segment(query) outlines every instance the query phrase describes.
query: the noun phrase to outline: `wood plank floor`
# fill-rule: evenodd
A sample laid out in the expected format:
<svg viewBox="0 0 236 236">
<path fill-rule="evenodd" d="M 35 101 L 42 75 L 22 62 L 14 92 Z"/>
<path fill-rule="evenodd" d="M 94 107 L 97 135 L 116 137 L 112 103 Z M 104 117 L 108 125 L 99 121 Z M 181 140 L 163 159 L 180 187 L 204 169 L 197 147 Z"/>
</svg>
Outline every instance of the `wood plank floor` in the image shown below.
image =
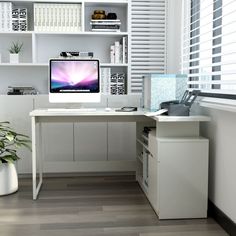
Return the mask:
<svg viewBox="0 0 236 236">
<path fill-rule="evenodd" d="M 223 236 L 227 235 L 219 225 L 212 219 L 178 220 L 163 220 L 159 221 L 157 217 L 139 186 L 134 180 L 132 176 L 110 176 L 105 177 L 75 177 L 53 178 L 44 178 L 44 182 L 38 201 L 32 201 L 32 194 L 31 179 L 20 179 L 19 188 L 18 192 L 8 196 L 0 197 L 0 236 L 99 236 L 103 235 L 110 236 Z"/>
</svg>

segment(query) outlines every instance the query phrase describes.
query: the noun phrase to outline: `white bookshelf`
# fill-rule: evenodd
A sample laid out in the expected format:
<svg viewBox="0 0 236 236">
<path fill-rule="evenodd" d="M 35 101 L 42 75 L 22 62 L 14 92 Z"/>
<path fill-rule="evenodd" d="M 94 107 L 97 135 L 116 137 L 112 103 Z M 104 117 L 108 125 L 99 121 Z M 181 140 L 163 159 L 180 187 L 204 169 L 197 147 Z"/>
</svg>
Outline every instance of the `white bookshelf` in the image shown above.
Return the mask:
<svg viewBox="0 0 236 236">
<path fill-rule="evenodd" d="M 128 13 L 130 1 L 126 0 L 105 1 L 83 0 L 80 1 L 74 0 L 68 2 L 60 0 L 51 0 L 47 1 L 41 0 L 37 1 L 27 0 L 20 1 L 16 0 L 14 1 L 3 1 L 6 2 L 12 2 L 13 6 L 17 8 L 27 8 L 28 16 L 28 31 L 0 31 L 0 52 L 1 56 L 0 67 L 0 85 L 4 84 L 6 87 L 1 89 L 6 95 L 7 90 L 6 82 L 2 83 L 2 82 L 7 76 L 8 80 L 8 85 L 13 85 L 22 84 L 20 78 L 24 76 L 24 84 L 28 79 L 27 85 L 37 88 L 40 83 L 41 87 L 42 82 L 34 79 L 32 73 L 40 73 L 40 67 L 42 70 L 43 80 L 45 80 L 45 70 L 47 70 L 49 58 L 58 58 L 61 51 L 88 51 L 94 53 L 94 58 L 99 58 L 101 67 L 110 67 L 113 74 L 114 73 L 126 73 L 126 94 L 129 90 L 128 85 L 128 80 L 130 76 L 129 63 L 125 63 L 114 64 L 110 63 L 110 45 L 114 44 L 115 41 L 119 41 L 122 37 L 127 36 L 129 41 L 129 22 Z M 76 32 L 58 31 L 34 31 L 34 3 L 49 3 L 62 4 L 72 3 L 81 4 L 81 30 Z M 107 12 L 115 12 L 121 21 L 121 27 L 120 32 L 95 32 L 91 31 L 90 21 L 92 13 L 97 9 L 102 9 Z M 9 61 L 9 54 L 8 49 L 11 44 L 11 42 L 19 41 L 23 43 L 23 49 L 20 55 L 18 64 L 11 64 Z M 11 67 L 11 72 L 9 73 L 7 68 Z M 26 70 L 30 70 L 27 75 Z M 44 92 L 48 89 L 46 86 Z M 43 82 L 43 83 L 47 86 L 47 83 Z M 128 57 L 128 62 L 131 60 Z"/>
</svg>

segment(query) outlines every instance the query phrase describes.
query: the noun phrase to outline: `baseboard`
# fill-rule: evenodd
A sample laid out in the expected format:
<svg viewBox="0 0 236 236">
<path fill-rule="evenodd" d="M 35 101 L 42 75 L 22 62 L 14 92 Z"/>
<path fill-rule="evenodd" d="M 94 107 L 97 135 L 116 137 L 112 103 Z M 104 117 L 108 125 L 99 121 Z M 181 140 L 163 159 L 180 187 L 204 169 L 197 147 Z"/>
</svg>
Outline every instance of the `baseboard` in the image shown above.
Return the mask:
<svg viewBox="0 0 236 236">
<path fill-rule="evenodd" d="M 209 200 L 208 203 L 208 216 L 209 216 L 215 219 L 218 224 L 231 236 L 236 236 L 236 224 L 224 213 L 218 208 Z"/>
<path fill-rule="evenodd" d="M 105 176 L 103 177 L 110 176 L 130 176 L 134 178 L 135 181 L 135 172 L 133 171 L 124 171 L 122 172 L 92 172 L 84 173 L 76 172 L 71 173 L 67 172 L 63 173 L 44 173 L 43 176 L 44 177 L 48 178 L 53 177 L 86 177 L 86 176 L 90 177 L 95 176 L 93 177 L 100 176 Z M 30 173 L 26 173 L 24 174 L 18 174 L 18 177 L 21 178 L 32 178 L 32 174 Z"/>
</svg>

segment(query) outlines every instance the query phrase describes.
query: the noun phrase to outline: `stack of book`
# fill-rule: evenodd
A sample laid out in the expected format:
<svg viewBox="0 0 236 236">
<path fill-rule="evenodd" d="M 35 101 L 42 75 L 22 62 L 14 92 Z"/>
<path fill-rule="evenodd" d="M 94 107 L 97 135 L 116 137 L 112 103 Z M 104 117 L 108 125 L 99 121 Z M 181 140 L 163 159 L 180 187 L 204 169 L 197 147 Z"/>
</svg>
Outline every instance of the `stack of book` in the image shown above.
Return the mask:
<svg viewBox="0 0 236 236">
<path fill-rule="evenodd" d="M 25 8 L 13 8 L 13 6 L 11 2 L 0 2 L 0 31 L 27 31 L 27 9 Z"/>
<path fill-rule="evenodd" d="M 115 43 L 114 44 L 110 46 L 110 62 L 113 64 L 117 64 L 124 63 L 122 64 L 128 63 L 128 48 L 127 43 L 128 45 L 128 40 L 127 36 L 125 36 L 121 38 L 120 41 L 115 41 Z"/>
<path fill-rule="evenodd" d="M 12 30 L 15 31 L 27 31 L 28 27 L 27 26 L 27 9 L 25 8 L 14 8 L 12 11 Z"/>
<path fill-rule="evenodd" d="M 105 95 L 121 95 L 125 94 L 125 74 L 123 73 L 115 73 L 111 74 L 111 68 L 101 68 L 101 93 Z"/>
<path fill-rule="evenodd" d="M 110 82 L 111 80 L 110 87 L 110 94 L 115 95 L 124 95 L 125 93 L 125 74 L 123 73 L 115 73 L 111 75 Z"/>
<path fill-rule="evenodd" d="M 94 31 L 100 31 L 105 32 L 103 31 L 114 32 L 120 32 L 120 28 L 121 22 L 119 19 L 113 20 L 108 19 L 96 20 L 92 19 L 90 23 L 91 26 L 91 30 Z"/>
<path fill-rule="evenodd" d="M 78 4 L 74 3 L 68 4 L 46 3 L 34 3 L 34 30 L 36 31 L 63 32 L 76 32 L 81 31 L 81 5 L 79 2 Z"/>
</svg>

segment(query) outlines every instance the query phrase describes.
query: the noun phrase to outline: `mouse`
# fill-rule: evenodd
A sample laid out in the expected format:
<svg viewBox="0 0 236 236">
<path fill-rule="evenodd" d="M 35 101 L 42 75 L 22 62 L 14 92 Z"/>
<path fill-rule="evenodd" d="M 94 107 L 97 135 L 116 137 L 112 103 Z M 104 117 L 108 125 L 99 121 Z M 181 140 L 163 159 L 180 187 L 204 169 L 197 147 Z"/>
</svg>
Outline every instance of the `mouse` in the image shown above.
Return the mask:
<svg viewBox="0 0 236 236">
<path fill-rule="evenodd" d="M 111 111 L 112 109 L 108 107 L 107 108 L 106 106 L 105 111 Z"/>
</svg>

